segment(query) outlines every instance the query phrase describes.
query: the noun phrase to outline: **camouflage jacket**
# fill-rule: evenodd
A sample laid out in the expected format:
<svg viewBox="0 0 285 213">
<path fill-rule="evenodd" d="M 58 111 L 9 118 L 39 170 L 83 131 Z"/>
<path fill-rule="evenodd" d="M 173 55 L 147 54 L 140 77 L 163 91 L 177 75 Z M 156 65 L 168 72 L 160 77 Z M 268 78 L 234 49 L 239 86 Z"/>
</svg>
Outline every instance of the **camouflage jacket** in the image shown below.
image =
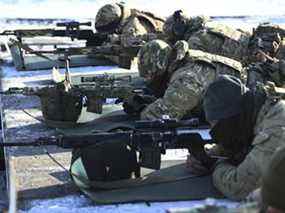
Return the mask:
<svg viewBox="0 0 285 213">
<path fill-rule="evenodd" d="M 146 107 L 141 113 L 141 119 L 154 119 L 161 118 L 162 115 L 168 115 L 172 118 L 180 119 L 191 111 L 194 107 L 198 106 L 208 85 L 216 79 L 219 74 L 229 74 L 241 77 L 242 67 L 240 63 L 234 60 L 220 56 L 215 55 L 196 50 L 188 50 L 185 57 L 181 60 L 185 61 L 177 66 L 170 66 L 168 72 L 172 73 L 166 90 L 163 97 L 159 98 L 154 102 Z"/>
<path fill-rule="evenodd" d="M 129 46 L 133 44 L 138 42 L 138 39 L 144 39 L 138 36 L 141 36 L 139 35 L 152 34 L 162 32 L 162 27 L 164 23 L 164 19 L 157 17 L 150 13 L 136 10 L 137 9 L 131 9 L 130 12 L 131 13 L 127 18 L 123 18 L 120 24 L 118 31 L 119 34 L 123 35 L 124 38 L 121 41 L 124 46 Z"/>
<path fill-rule="evenodd" d="M 218 25 L 214 26 L 206 26 L 206 28 L 195 33 L 188 39 L 189 48 L 192 49 L 200 50 L 234 59 L 238 61 L 245 62 L 247 61 L 247 48 L 250 36 L 250 34 L 248 33 L 233 29 L 224 25 Z"/>
<path fill-rule="evenodd" d="M 278 51 L 276 57 L 276 58 L 285 60 L 285 38 L 283 38 Z"/>
<path fill-rule="evenodd" d="M 254 88 L 256 85 L 261 84 L 265 84 L 269 81 L 274 82 L 276 86 L 280 87 L 284 87 L 285 83 L 285 60 L 281 60 L 275 59 L 271 61 L 262 62 L 258 62 L 253 64 L 250 64 L 247 68 L 247 86 L 250 88 Z"/>
<path fill-rule="evenodd" d="M 252 148 L 242 163 L 237 166 L 233 166 L 225 161 L 221 161 L 216 167 L 213 173 L 213 183 L 224 195 L 232 199 L 238 200 L 243 199 L 251 192 L 261 186 L 261 178 L 264 171 L 277 148 L 285 144 L 285 101 L 281 100 L 274 104 L 269 98 L 262 107 L 258 114 L 256 123 L 254 129 L 254 134 L 255 136 L 252 143 Z"/>
</svg>

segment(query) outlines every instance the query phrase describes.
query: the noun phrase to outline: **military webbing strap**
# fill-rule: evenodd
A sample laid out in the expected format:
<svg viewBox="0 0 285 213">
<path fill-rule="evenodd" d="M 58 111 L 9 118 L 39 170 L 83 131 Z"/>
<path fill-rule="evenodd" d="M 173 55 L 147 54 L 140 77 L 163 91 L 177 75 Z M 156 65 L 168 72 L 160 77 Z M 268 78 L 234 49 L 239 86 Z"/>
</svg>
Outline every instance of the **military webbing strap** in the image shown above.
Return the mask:
<svg viewBox="0 0 285 213">
<path fill-rule="evenodd" d="M 10 39 L 9 41 L 18 46 L 22 49 L 28 52 L 31 52 L 37 56 L 53 62 L 54 62 L 54 60 L 42 54 L 41 53 L 34 50 L 27 45 L 23 44 L 23 43 L 11 38 Z"/>
</svg>

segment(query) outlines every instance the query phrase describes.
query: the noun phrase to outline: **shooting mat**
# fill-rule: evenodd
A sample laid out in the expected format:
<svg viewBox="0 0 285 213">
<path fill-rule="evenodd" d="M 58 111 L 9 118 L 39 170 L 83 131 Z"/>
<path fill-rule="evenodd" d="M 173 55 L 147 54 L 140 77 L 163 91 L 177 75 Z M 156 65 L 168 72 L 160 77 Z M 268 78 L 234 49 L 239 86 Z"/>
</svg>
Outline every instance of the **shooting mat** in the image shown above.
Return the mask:
<svg viewBox="0 0 285 213">
<path fill-rule="evenodd" d="M 66 126 L 63 128 L 58 128 L 57 131 L 63 134 L 70 135 L 79 134 L 90 134 L 96 132 L 104 131 L 108 131 L 120 128 L 123 129 L 128 129 L 133 128 L 134 124 L 134 121 L 138 119 L 139 118 L 129 116 L 121 110 L 119 110 L 107 114 L 100 117 L 94 120 L 84 124 L 81 124 L 75 127 L 69 128 Z"/>
<path fill-rule="evenodd" d="M 161 178 L 170 177 L 171 180 L 160 183 L 146 184 L 141 185 L 143 186 L 127 187 L 127 186 L 121 189 L 105 190 L 97 191 L 93 190 L 81 189 L 85 195 L 87 195 L 91 199 L 97 204 L 133 203 L 134 202 L 153 202 L 193 200 L 197 200 L 204 199 L 209 197 L 216 198 L 223 198 L 222 194 L 213 186 L 211 176 L 203 176 L 199 177 L 194 175 L 189 174 L 186 168 L 186 165 L 180 161 L 163 161 L 163 169 L 152 172 L 145 177 L 150 180 L 156 180 Z M 143 171 L 144 174 L 150 171 Z"/>
</svg>

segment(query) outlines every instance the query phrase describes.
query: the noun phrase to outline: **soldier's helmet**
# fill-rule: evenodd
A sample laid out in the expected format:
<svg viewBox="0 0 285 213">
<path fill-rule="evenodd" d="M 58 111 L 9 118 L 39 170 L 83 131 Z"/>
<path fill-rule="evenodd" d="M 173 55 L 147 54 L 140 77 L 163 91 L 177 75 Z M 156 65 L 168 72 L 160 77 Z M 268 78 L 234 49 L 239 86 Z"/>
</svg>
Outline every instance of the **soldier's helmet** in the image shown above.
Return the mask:
<svg viewBox="0 0 285 213">
<path fill-rule="evenodd" d="M 260 35 L 260 34 L 275 33 L 279 33 L 281 37 L 284 37 L 285 35 L 285 30 L 284 26 L 274 24 L 270 23 L 262 23 L 258 25 L 256 29 L 253 29 L 253 34 Z"/>
<path fill-rule="evenodd" d="M 275 57 L 276 54 L 280 46 L 282 40 L 280 36 L 282 32 L 278 26 L 269 24 L 261 24 L 255 29 L 254 30 L 252 35 L 250 39 L 248 47 L 249 47 L 250 54 L 254 55 L 257 51 L 261 50 L 266 53 L 269 53 L 271 57 Z"/>
<path fill-rule="evenodd" d="M 271 160 L 264 174 L 261 188 L 263 202 L 267 205 L 284 211 L 285 209 L 285 204 L 284 200 L 285 192 L 285 166 L 284 168 L 285 162 L 285 148 L 283 145 L 283 147 L 276 151 Z"/>
<path fill-rule="evenodd" d="M 116 28 L 117 28 L 123 16 L 123 10 L 122 5 L 118 4 L 106 4 L 98 10 L 95 20 L 95 27 L 98 32 L 108 32 L 112 31 Z"/>
<path fill-rule="evenodd" d="M 189 19 L 185 14 L 184 15 L 182 10 L 178 10 L 174 12 L 174 14 L 167 18 L 164 24 L 163 29 L 164 34 L 168 37 L 169 40 L 178 40 L 182 39 L 187 29 L 187 24 Z"/>
<path fill-rule="evenodd" d="M 178 40 L 187 39 L 189 38 L 184 38 L 186 32 L 188 33 L 195 32 L 201 29 L 205 26 L 205 24 L 210 18 L 206 16 L 200 16 L 194 17 L 192 18 L 185 15 L 182 10 L 178 10 L 174 12 L 174 14 L 167 18 L 163 27 L 163 31 L 170 41 L 173 40 L 174 42 Z"/>
<path fill-rule="evenodd" d="M 138 65 L 139 75 L 144 78 L 148 80 L 151 80 L 154 76 L 158 76 L 163 74 L 167 70 L 167 66 L 168 66 L 171 54 L 172 48 L 165 42 L 161 40 L 154 40 L 147 43 L 142 47 L 138 53 Z"/>
</svg>

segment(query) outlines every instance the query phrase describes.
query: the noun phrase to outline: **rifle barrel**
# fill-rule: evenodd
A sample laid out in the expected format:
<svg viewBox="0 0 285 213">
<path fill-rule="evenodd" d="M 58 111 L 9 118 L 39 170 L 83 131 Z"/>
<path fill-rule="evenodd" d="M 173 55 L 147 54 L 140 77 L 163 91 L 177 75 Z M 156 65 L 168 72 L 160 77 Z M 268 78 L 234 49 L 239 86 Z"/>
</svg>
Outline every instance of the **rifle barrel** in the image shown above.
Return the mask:
<svg viewBox="0 0 285 213">
<path fill-rule="evenodd" d="M 72 27 L 87 26 L 92 26 L 92 23 L 90 22 L 82 22 L 73 21 L 69 22 L 61 22 L 56 24 L 57 27 Z"/>
</svg>

